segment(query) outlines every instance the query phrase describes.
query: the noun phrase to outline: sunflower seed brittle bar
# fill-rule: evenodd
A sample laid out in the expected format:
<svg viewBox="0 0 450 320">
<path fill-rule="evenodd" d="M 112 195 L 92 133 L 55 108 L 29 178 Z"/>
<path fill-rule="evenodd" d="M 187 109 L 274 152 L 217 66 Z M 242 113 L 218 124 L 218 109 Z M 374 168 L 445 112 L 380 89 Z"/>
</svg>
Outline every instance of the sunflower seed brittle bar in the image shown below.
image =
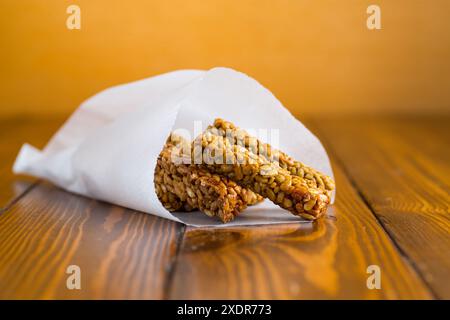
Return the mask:
<svg viewBox="0 0 450 320">
<path fill-rule="evenodd" d="M 238 214 L 248 206 L 253 205 L 264 200 L 261 196 L 239 185 L 227 178 L 211 173 L 206 170 L 194 165 L 174 162 L 172 156 L 172 152 L 176 152 L 175 144 L 180 142 L 179 137 L 171 136 L 168 140 L 157 161 L 154 183 L 157 195 L 164 207 L 170 211 L 190 211 L 198 209 L 211 217 L 215 216 L 225 223 L 231 221 Z"/>
<path fill-rule="evenodd" d="M 213 130 L 214 134 L 220 135 L 229 139 L 231 143 L 241 145 L 252 152 L 260 155 L 271 161 L 278 161 L 281 168 L 285 169 L 291 173 L 291 175 L 298 176 L 304 179 L 308 186 L 315 187 L 331 192 L 335 187 L 335 183 L 332 178 L 298 161 L 281 151 L 274 148 L 269 144 L 265 143 L 250 135 L 244 130 L 237 127 L 232 123 L 219 118 L 216 118 L 213 125 L 209 127 L 208 130 Z"/>
<path fill-rule="evenodd" d="M 315 220 L 324 214 L 330 201 L 329 191 L 309 185 L 304 178 L 293 175 L 287 170 L 279 166 L 277 162 L 271 162 L 264 157 L 253 153 L 244 147 L 232 143 L 227 139 L 215 134 L 215 130 L 209 129 L 195 139 L 192 145 L 194 163 L 198 163 L 199 156 L 203 161 L 199 166 L 211 172 L 228 178 L 270 200 L 274 203 L 296 215 L 309 220 Z M 197 148 L 200 143 L 203 148 Z"/>
</svg>

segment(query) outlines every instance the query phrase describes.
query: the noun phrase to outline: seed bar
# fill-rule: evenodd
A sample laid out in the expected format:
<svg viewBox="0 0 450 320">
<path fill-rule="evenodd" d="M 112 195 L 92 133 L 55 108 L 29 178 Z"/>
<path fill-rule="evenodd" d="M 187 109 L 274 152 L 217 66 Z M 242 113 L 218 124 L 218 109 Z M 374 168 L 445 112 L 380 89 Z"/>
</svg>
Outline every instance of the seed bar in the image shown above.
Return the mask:
<svg viewBox="0 0 450 320">
<path fill-rule="evenodd" d="M 243 146 L 253 153 L 261 155 L 270 161 L 278 161 L 281 168 L 285 169 L 293 175 L 304 179 L 309 187 L 319 188 L 331 192 L 335 187 L 335 183 L 333 179 L 306 165 L 296 160 L 279 150 L 272 148 L 271 144 L 264 143 L 248 134 L 246 131 L 237 127 L 232 123 L 219 118 L 217 118 L 209 129 L 214 131 L 212 133 L 228 138 L 232 144 L 237 144 Z"/>
<path fill-rule="evenodd" d="M 159 156 L 156 167 L 154 180 L 156 192 L 159 199 L 165 208 L 170 211 L 190 211 L 198 209 L 207 215 L 213 217 L 217 217 L 224 223 L 231 221 L 243 210 L 248 206 L 263 201 L 262 197 L 247 189 L 240 186 L 228 178 L 215 174 L 211 173 L 204 169 L 194 165 L 188 164 L 176 164 L 171 157 L 175 147 L 175 143 L 180 142 L 179 137 L 173 138 L 169 137 L 167 142 Z"/>
<path fill-rule="evenodd" d="M 326 190 L 308 185 L 306 179 L 292 174 L 287 170 L 279 166 L 277 162 L 270 162 L 264 157 L 251 152 L 244 147 L 232 143 L 227 139 L 214 134 L 215 130 L 210 128 L 194 140 L 192 147 L 192 155 L 194 163 L 198 163 L 199 159 L 203 160 L 199 167 L 234 181 L 239 185 L 255 192 L 294 214 L 309 220 L 315 220 L 325 212 L 330 201 L 330 195 Z"/>
</svg>

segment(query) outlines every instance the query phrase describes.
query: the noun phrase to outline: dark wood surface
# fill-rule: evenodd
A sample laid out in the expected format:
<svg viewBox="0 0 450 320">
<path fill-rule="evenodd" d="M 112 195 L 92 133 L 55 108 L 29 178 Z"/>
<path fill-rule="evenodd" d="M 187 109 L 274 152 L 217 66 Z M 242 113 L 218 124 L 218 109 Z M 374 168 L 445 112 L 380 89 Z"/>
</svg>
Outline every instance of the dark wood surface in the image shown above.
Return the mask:
<svg viewBox="0 0 450 320">
<path fill-rule="evenodd" d="M 68 193 L 46 182 L 11 174 L 11 167 L 21 144 L 26 141 L 41 148 L 61 123 L 61 119 L 38 120 L 30 118 L 0 119 L 0 156 L 0 298 L 5 299 L 127 299 L 211 299 L 215 298 L 238 299 L 348 299 L 423 299 L 450 298 L 450 220 L 449 209 L 450 154 L 448 142 L 450 137 L 449 117 L 366 117 L 352 118 L 311 119 L 306 123 L 321 138 L 330 154 L 338 188 L 336 203 L 325 218 L 314 223 L 215 229 L 185 227 L 174 222 Z M 73 264 L 81 267 L 82 290 L 67 290 L 66 285 L 66 267 Z M 381 290 L 369 290 L 366 285 L 368 275 L 366 270 L 369 265 L 379 265 L 381 272 Z"/>
<path fill-rule="evenodd" d="M 397 245 L 399 252 L 408 257 L 410 263 L 422 276 L 429 285 L 433 295 L 450 298 L 450 281 L 448 277 L 450 270 L 450 236 L 449 232 L 450 204 L 450 123 L 448 118 L 430 118 L 418 117 L 408 122 L 400 118 L 394 119 L 357 121 L 335 120 L 325 121 L 319 130 L 323 135 L 329 149 L 345 166 L 347 176 L 354 184 L 383 227 Z"/>
</svg>

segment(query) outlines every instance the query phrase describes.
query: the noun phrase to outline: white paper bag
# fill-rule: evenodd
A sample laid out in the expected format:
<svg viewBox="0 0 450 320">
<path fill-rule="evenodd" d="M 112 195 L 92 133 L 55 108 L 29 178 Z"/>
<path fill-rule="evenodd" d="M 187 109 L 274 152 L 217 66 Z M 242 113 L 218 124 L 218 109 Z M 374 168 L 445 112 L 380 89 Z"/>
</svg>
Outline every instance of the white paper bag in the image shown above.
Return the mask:
<svg viewBox="0 0 450 320">
<path fill-rule="evenodd" d="M 298 222 L 304 221 L 267 201 L 247 209 L 232 222 L 225 225 L 199 212 L 187 213 L 170 213 L 161 205 L 154 190 L 153 177 L 157 158 L 170 132 L 183 130 L 194 138 L 199 128 L 204 129 L 218 117 L 231 121 L 243 129 L 265 129 L 269 132 L 278 132 L 279 148 L 296 159 L 328 175 L 334 176 L 326 153 L 319 140 L 288 112 L 270 92 L 253 79 L 239 72 L 225 68 L 215 68 L 208 71 L 182 70 L 111 88 L 101 92 L 84 102 L 52 138 L 42 152 L 27 144 L 23 144 L 12 171 L 46 179 L 58 186 L 72 192 L 195 226 L 227 226 Z"/>
</svg>

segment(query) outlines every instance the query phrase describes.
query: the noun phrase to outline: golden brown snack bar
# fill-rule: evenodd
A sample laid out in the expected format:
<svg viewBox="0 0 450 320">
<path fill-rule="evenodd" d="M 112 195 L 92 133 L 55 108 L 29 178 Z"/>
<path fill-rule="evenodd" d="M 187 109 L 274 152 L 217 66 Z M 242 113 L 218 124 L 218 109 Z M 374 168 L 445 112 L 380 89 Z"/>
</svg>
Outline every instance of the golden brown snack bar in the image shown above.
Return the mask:
<svg viewBox="0 0 450 320">
<path fill-rule="evenodd" d="M 216 134 L 216 128 L 210 126 L 205 132 L 195 139 L 192 145 L 192 155 L 194 163 L 199 163 L 199 157 L 202 161 L 199 167 L 234 181 L 238 184 L 255 192 L 294 214 L 309 220 L 313 220 L 319 217 L 325 212 L 330 201 L 330 192 L 321 188 L 310 186 L 305 178 L 292 174 L 287 170 L 279 166 L 278 162 L 272 162 L 262 156 L 251 152 L 244 147 L 234 144 L 228 139 Z"/>
<path fill-rule="evenodd" d="M 237 127 L 232 123 L 219 118 L 216 118 L 213 125 L 208 128 L 210 130 L 218 129 L 212 133 L 228 138 L 232 144 L 238 144 L 243 146 L 251 152 L 261 155 L 270 161 L 278 161 L 281 168 L 285 169 L 291 173 L 291 175 L 298 176 L 304 179 L 308 186 L 315 187 L 331 192 L 335 188 L 335 184 L 332 178 L 298 161 L 297 161 L 283 152 L 273 148 L 270 144 L 264 143 L 248 134 L 246 131 Z"/>
<path fill-rule="evenodd" d="M 167 142 L 159 156 L 155 170 L 155 177 L 154 182 L 157 195 L 164 207 L 170 211 L 177 211 L 179 210 L 190 211 L 198 209 L 209 216 L 216 216 L 224 223 L 230 221 L 249 205 L 255 204 L 263 200 L 261 196 L 239 185 L 227 178 L 211 173 L 204 169 L 194 165 L 173 162 L 172 152 L 176 152 L 175 144 L 181 141 L 179 137 L 171 136 Z"/>
</svg>

